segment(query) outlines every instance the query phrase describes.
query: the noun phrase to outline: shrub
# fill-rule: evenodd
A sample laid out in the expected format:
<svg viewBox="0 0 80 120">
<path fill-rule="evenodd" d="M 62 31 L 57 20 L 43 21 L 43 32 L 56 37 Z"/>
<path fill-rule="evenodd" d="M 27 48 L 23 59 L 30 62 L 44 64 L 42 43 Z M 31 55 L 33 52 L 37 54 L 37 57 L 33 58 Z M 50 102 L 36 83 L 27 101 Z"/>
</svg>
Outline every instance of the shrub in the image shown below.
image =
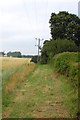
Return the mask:
<svg viewBox="0 0 80 120">
<path fill-rule="evenodd" d="M 30 62 L 38 63 L 40 60 L 40 55 L 39 58 L 36 54 L 36 56 L 33 56 Z"/>
<path fill-rule="evenodd" d="M 72 64 L 70 70 L 69 75 L 72 80 L 74 77 L 74 80 L 78 79 L 78 63 L 74 63 L 76 64 Z"/>
<path fill-rule="evenodd" d="M 78 68 L 78 63 L 79 61 L 78 56 L 78 52 L 63 52 L 65 53 L 60 53 L 54 56 L 53 61 L 53 65 L 56 71 L 64 75 L 64 74 L 70 78 L 70 79 L 74 80 L 78 80 L 78 71 L 79 73 Z"/>
</svg>

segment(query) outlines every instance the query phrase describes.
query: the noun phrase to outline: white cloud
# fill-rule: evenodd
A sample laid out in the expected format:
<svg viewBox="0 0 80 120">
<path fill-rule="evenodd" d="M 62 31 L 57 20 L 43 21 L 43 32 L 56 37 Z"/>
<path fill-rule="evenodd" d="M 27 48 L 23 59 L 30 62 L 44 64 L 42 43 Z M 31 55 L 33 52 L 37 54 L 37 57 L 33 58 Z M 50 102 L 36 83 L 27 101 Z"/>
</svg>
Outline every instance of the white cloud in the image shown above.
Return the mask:
<svg viewBox="0 0 80 120">
<path fill-rule="evenodd" d="M 50 38 L 50 34 L 49 23 L 50 16 L 52 12 L 56 12 L 56 13 L 62 10 L 65 10 L 71 12 L 75 14 L 77 14 L 77 3 L 79 3 L 75 0 L 0 0 L 0 33 L 0 37 L 4 44 L 5 42 L 10 43 L 10 46 L 9 44 L 5 44 L 4 47 L 5 48 L 9 50 L 11 43 L 15 42 L 15 44 L 20 43 L 17 45 L 15 45 L 13 47 L 15 51 L 15 46 L 16 46 L 16 48 L 21 46 L 25 46 L 22 43 L 22 41 L 27 44 L 30 43 L 30 44 L 26 47 L 30 48 L 31 43 L 30 42 L 32 41 L 32 45 L 33 45 L 33 41 L 35 37 L 47 38 L 48 39 Z M 32 47 L 32 51 L 33 53 L 33 49 Z M 23 48 L 25 47 L 21 47 Z"/>
</svg>

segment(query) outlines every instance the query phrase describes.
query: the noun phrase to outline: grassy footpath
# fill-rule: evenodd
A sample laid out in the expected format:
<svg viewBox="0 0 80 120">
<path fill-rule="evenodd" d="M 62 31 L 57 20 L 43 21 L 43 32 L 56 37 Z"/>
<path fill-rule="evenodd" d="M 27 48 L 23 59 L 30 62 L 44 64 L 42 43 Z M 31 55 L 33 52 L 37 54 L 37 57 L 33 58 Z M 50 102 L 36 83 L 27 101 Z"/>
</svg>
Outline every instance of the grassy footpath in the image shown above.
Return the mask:
<svg viewBox="0 0 80 120">
<path fill-rule="evenodd" d="M 71 86 L 69 82 L 66 78 L 62 76 L 58 76 L 58 74 L 57 74 L 53 71 L 49 65 L 37 65 L 34 69 L 34 70 L 29 73 L 29 74 L 21 84 L 17 85 L 18 87 L 14 89 L 14 94 L 11 95 L 11 99 L 12 98 L 10 102 L 7 106 L 6 105 L 4 110 L 3 108 L 3 117 L 16 118 L 52 118 L 67 118 L 76 117 L 77 109 L 77 99 L 78 97 L 77 88 L 75 89 Z"/>
</svg>

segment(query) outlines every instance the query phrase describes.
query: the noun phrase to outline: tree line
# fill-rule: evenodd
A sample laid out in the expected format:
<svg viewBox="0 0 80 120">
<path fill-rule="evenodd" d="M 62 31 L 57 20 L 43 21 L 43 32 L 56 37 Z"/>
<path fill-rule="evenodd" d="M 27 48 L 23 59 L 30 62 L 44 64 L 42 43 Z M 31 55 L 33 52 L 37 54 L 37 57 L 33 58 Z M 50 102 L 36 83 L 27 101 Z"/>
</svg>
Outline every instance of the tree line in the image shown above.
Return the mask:
<svg viewBox="0 0 80 120">
<path fill-rule="evenodd" d="M 5 56 L 6 55 L 7 57 L 11 57 L 24 58 L 32 58 L 34 56 L 32 55 L 22 55 L 20 51 L 16 51 L 12 52 L 11 51 L 6 54 L 5 52 L 0 52 L 1 56 Z"/>
<path fill-rule="evenodd" d="M 15 52 L 11 52 L 11 51 L 7 53 L 8 58 L 9 57 L 13 57 L 24 58 L 32 58 L 34 56 L 32 55 L 22 55 L 21 52 L 17 51 Z"/>
</svg>

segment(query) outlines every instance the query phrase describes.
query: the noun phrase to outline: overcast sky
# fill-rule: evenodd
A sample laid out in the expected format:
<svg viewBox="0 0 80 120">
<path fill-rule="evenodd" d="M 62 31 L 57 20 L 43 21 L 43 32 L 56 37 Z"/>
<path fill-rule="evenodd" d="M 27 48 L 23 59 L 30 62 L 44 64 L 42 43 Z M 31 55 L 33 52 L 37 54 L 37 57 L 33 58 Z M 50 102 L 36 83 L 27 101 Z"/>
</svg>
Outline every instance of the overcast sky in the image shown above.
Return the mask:
<svg viewBox="0 0 80 120">
<path fill-rule="evenodd" d="M 58 13 L 60 11 L 67 11 L 70 13 L 72 13 L 78 15 L 78 1 L 80 0 L 0 0 L 0 51 L 3 50 L 6 52 L 11 51 L 21 51 L 22 54 L 27 54 L 25 55 L 32 54 L 37 54 L 37 47 L 34 45 L 37 45 L 37 40 L 36 42 L 35 38 L 40 38 L 45 40 L 46 39 L 50 39 L 51 37 L 50 33 L 49 22 L 50 16 L 52 12 Z"/>
</svg>

